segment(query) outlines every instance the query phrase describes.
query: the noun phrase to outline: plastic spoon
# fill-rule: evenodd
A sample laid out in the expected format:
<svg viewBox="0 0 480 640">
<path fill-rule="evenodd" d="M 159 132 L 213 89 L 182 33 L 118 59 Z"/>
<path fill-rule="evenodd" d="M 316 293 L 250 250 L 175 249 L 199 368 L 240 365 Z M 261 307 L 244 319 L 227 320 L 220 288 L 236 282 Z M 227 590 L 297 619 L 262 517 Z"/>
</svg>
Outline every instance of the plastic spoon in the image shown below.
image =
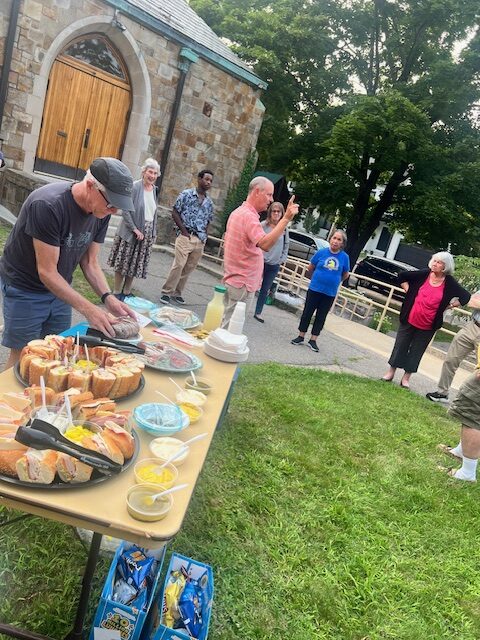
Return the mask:
<svg viewBox="0 0 480 640">
<path fill-rule="evenodd" d="M 209 434 L 205 432 L 205 433 L 200 434 L 195 436 L 188 440 L 183 443 L 183 447 L 184 447 L 193 443 L 194 442 L 199 440 L 207 436 Z"/>
<path fill-rule="evenodd" d="M 190 485 L 186 484 L 181 484 L 183 485 L 178 485 L 171 488 L 158 493 L 151 496 L 145 496 L 142 501 L 145 506 L 152 506 L 157 499 L 164 496 L 186 488 Z"/>
<path fill-rule="evenodd" d="M 193 371 L 191 371 L 190 374 L 192 378 L 193 382 L 195 386 L 199 386 L 198 385 L 195 375 Z"/>
<path fill-rule="evenodd" d="M 188 447 L 184 445 L 179 449 L 166 460 L 156 467 L 156 469 L 161 469 L 163 468 L 171 462 L 172 462 L 183 454 Z"/>
<path fill-rule="evenodd" d="M 69 424 L 72 425 L 73 423 L 70 400 L 69 397 L 67 393 L 64 394 L 65 403 L 65 407 Z"/>
<path fill-rule="evenodd" d="M 183 392 L 185 390 L 183 389 L 170 377 L 168 378 L 178 389 L 178 390 Z"/>
<path fill-rule="evenodd" d="M 42 406 L 38 412 L 38 417 L 42 419 L 47 419 L 48 417 L 48 410 L 46 404 L 46 391 L 44 377 L 40 375 L 40 382 L 42 402 Z"/>
<path fill-rule="evenodd" d="M 169 403 L 175 406 L 177 406 L 175 402 L 174 402 L 165 395 L 159 391 L 157 390 L 154 391 L 161 396 L 163 398 Z"/>
</svg>

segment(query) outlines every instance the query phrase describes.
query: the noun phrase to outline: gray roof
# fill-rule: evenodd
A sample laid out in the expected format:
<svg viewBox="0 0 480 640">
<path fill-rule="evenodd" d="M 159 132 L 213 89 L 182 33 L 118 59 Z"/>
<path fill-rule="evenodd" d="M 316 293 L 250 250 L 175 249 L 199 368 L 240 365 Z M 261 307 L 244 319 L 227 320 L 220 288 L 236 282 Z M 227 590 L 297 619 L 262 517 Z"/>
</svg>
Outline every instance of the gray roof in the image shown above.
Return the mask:
<svg viewBox="0 0 480 640">
<path fill-rule="evenodd" d="M 158 20 L 168 25 L 169 27 L 239 67 L 246 70 L 255 75 L 251 68 L 234 53 L 194 11 L 184 0 L 126 0 L 129 4 L 145 12 L 154 19 Z"/>
</svg>

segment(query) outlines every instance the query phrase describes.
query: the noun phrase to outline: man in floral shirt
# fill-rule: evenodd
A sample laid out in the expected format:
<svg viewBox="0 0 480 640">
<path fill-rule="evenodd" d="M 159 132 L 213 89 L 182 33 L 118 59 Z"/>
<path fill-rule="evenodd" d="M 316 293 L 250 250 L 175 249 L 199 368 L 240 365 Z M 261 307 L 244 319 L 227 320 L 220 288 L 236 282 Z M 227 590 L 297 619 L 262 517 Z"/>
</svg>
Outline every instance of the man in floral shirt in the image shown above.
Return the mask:
<svg viewBox="0 0 480 640">
<path fill-rule="evenodd" d="M 211 187 L 213 179 L 213 172 L 205 168 L 198 175 L 198 188 L 187 189 L 181 192 L 176 201 L 172 212 L 172 216 L 177 228 L 177 236 L 175 244 L 175 256 L 172 266 L 162 289 L 161 301 L 167 304 L 173 301 L 179 304 L 185 304 L 182 294 L 188 277 L 197 265 L 203 253 L 208 234 L 208 226 L 213 218 L 213 201 L 208 197 L 207 192 Z"/>
</svg>

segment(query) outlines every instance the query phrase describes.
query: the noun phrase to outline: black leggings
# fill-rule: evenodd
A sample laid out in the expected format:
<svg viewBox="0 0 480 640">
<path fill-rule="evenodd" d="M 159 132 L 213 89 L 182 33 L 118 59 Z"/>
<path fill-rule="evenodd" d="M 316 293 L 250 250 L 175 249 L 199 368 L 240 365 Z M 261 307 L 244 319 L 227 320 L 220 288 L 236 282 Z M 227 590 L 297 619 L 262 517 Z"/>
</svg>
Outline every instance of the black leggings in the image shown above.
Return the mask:
<svg viewBox="0 0 480 640">
<path fill-rule="evenodd" d="M 316 311 L 315 319 L 313 325 L 311 333 L 313 335 L 318 336 L 323 328 L 328 313 L 334 301 L 335 297 L 325 295 L 325 294 L 308 289 L 304 308 L 298 328 L 301 333 L 305 333 L 308 329 L 313 313 Z"/>
<path fill-rule="evenodd" d="M 397 333 L 396 339 L 392 353 L 388 362 L 391 367 L 404 369 L 408 373 L 415 373 L 417 370 L 422 357 L 436 330 L 423 330 L 417 328 L 408 323 L 400 323 Z"/>
</svg>

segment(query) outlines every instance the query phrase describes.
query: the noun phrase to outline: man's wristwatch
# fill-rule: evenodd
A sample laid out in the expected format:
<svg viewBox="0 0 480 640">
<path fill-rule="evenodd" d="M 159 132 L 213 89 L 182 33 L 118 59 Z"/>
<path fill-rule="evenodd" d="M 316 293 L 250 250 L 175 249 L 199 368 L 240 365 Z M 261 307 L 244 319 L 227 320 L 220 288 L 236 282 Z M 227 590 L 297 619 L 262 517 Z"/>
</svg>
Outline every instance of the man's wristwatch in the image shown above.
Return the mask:
<svg viewBox="0 0 480 640">
<path fill-rule="evenodd" d="M 101 295 L 101 302 L 104 304 L 107 297 L 111 295 L 114 295 L 113 292 L 109 291 L 111 292 L 107 292 Z"/>
</svg>

